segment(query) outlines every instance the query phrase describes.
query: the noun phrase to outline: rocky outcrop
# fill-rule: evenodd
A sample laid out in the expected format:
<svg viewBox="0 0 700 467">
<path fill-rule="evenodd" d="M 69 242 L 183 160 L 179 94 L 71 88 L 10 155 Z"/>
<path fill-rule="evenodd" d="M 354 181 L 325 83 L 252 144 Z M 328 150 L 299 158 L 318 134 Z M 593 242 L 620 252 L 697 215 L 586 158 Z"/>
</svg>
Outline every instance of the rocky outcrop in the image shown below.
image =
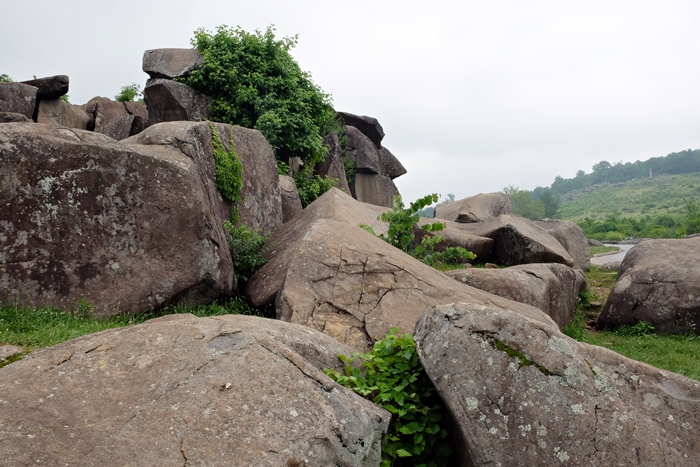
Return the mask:
<svg viewBox="0 0 700 467">
<path fill-rule="evenodd" d="M 341 118 L 346 126 L 350 126 L 357 129 L 364 135 L 371 140 L 377 149 L 381 148 L 381 142 L 385 135 L 382 127 L 378 120 L 372 117 L 364 116 L 360 116 L 345 112 L 338 112 L 338 114 Z"/>
<path fill-rule="evenodd" d="M 9 358 L 21 353 L 25 350 L 21 347 L 13 345 L 0 345 L 0 363 L 4 362 Z"/>
<path fill-rule="evenodd" d="M 34 86 L 20 83 L 0 83 L 0 112 L 3 112 L 20 114 L 31 120 L 34 114 L 36 105 L 38 88 Z"/>
<path fill-rule="evenodd" d="M 199 68 L 204 62 L 203 56 L 195 49 L 165 48 L 160 49 L 145 50 L 142 61 L 142 70 L 149 75 L 151 79 L 159 79 L 157 78 L 171 79 L 185 76 L 194 70 Z"/>
<path fill-rule="evenodd" d="M 351 191 L 353 195 L 358 201 L 384 207 L 391 207 L 393 204 L 393 197 L 399 194 L 398 190 L 392 180 L 388 177 L 377 174 L 358 173 L 354 175 L 351 185 Z"/>
<path fill-rule="evenodd" d="M 95 97 L 86 104 L 81 106 L 84 110 L 91 118 L 91 122 L 87 129 L 100 133 L 105 133 L 110 123 L 125 117 L 136 116 L 148 121 L 148 110 L 144 104 L 135 102 L 119 102 L 103 97 Z"/>
<path fill-rule="evenodd" d="M 540 221 L 535 221 L 535 224 L 544 230 L 557 240 L 567 251 L 571 256 L 574 261 L 574 268 L 580 269 L 587 272 L 590 268 L 590 246 L 583 230 L 576 224 L 570 221 L 554 219 L 544 219 Z"/>
<path fill-rule="evenodd" d="M 24 81 L 21 83 L 32 86 L 37 87 L 37 100 L 53 100 L 58 98 L 67 94 L 69 90 L 69 77 L 65 75 L 57 75 L 53 76 Z"/>
<path fill-rule="evenodd" d="M 466 224 L 455 224 L 461 230 L 472 235 L 491 238 L 495 241 L 492 257 L 487 260 L 508 266 L 530 263 L 559 263 L 573 267 L 574 263 L 573 259 L 560 243 L 545 231 L 529 220 L 515 215 L 503 215 L 492 221 Z"/>
<path fill-rule="evenodd" d="M 412 249 L 421 242 L 424 236 L 441 236 L 445 239 L 435 246 L 435 251 L 444 251 L 448 247 L 462 247 L 476 255 L 475 260 L 467 260 L 471 263 L 487 261 L 492 254 L 494 243 L 493 239 L 468 234 L 460 230 L 453 222 L 434 219 L 429 219 L 421 217 L 414 231 L 415 239 L 409 248 Z M 422 230 L 421 226 L 428 224 L 433 224 L 438 222 L 444 224 L 444 229 L 435 232 Z"/>
<path fill-rule="evenodd" d="M 341 366 L 337 356 L 351 350 L 326 336 L 304 327 L 267 319 L 233 315 L 199 319 L 191 315 L 171 315 L 131 327 L 89 335 L 32 353 L 29 357 L 0 370 L 0 392 L 3 406 L 0 418 L 0 453 L 4 465 L 44 464 L 51 465 L 112 466 L 234 465 L 285 466 L 317 465 L 360 466 L 379 465 L 380 442 L 390 420 L 390 414 L 325 376 L 321 369 Z"/>
<path fill-rule="evenodd" d="M 503 269 L 488 269 L 476 268 L 447 271 L 446 274 L 462 283 L 499 296 L 522 303 L 528 304 L 540 309 L 552 318 L 561 330 L 572 320 L 578 300 L 578 294 L 586 287 L 586 277 L 580 270 L 576 270 L 562 264 L 554 263 L 530 264 L 513 266 Z"/>
<path fill-rule="evenodd" d="M 148 81 L 144 91 L 144 100 L 148 110 L 149 121 L 153 124 L 162 122 L 179 121 L 199 121 L 211 119 L 209 110 L 211 103 L 210 98 L 196 92 L 185 84 L 166 79 L 153 79 Z"/>
<path fill-rule="evenodd" d="M 59 99 L 43 100 L 39 102 L 37 111 L 36 122 L 61 126 L 71 128 L 85 130 L 89 129 L 91 122 L 94 126 L 94 119 L 89 116 L 81 106 L 76 106 Z"/>
<path fill-rule="evenodd" d="M 385 147 L 378 148 L 378 156 L 380 172 L 379 173 L 392 179 L 392 180 L 407 173 L 407 171 L 401 162 Z"/>
<path fill-rule="evenodd" d="M 700 425 L 700 383 L 626 358 L 606 349 L 577 342 L 539 323 L 507 310 L 478 305 L 452 304 L 432 308 L 423 314 L 416 327 L 415 338 L 421 361 L 457 425 L 460 453 L 459 465 L 548 466 L 574 465 L 581 466 L 642 465 L 647 466 L 695 466 L 700 452 L 700 445 L 695 428 Z"/>
<path fill-rule="evenodd" d="M 0 112 L 0 123 L 27 122 L 32 122 L 32 119 L 27 117 L 23 114 L 12 112 Z"/>
<path fill-rule="evenodd" d="M 346 155 L 353 163 L 353 169 L 358 173 L 379 174 L 379 157 L 377 149 L 372 141 L 364 134 L 354 127 L 350 126 L 346 126 L 346 134 L 347 138 L 346 145 Z"/>
<path fill-rule="evenodd" d="M 343 149 L 340 144 L 337 133 L 333 132 L 322 139 L 324 146 L 328 147 L 329 151 L 324 161 L 315 165 L 314 172 L 319 175 L 337 179 L 338 183 L 337 188 L 349 194 L 351 193 L 346 174 L 343 157 L 342 153 Z"/>
<path fill-rule="evenodd" d="M 700 334 L 700 265 L 700 237 L 684 239 L 669 239 L 647 240 L 636 245 L 627 252 L 620 266 L 618 278 L 598 319 L 598 328 L 615 328 L 621 325 L 633 325 L 641 321 L 646 321 L 652 324 L 658 333 L 689 333 Z"/>
<path fill-rule="evenodd" d="M 216 298 L 232 294 L 235 289 L 232 261 L 221 223 L 222 214 L 212 200 L 220 196 L 212 185 L 213 169 L 197 163 L 200 158 L 176 147 L 119 143 L 101 134 L 49 125 L 25 123 L 11 123 L 0 125 L 0 178 L 3 182 L 0 197 L 3 213 L 0 223 L 0 289 L 3 301 L 26 307 L 46 305 L 71 310 L 84 300 L 91 304 L 93 313 L 99 316 L 134 313 L 180 299 L 193 303 L 207 303 Z"/>
<path fill-rule="evenodd" d="M 499 192 L 496 193 L 480 194 L 467 198 L 447 203 L 440 203 L 435 208 L 435 218 L 447 220 L 459 223 L 469 223 L 490 221 L 495 219 L 502 215 L 512 213 L 510 200 L 507 194 Z"/>
<path fill-rule="evenodd" d="M 283 175 L 279 175 L 279 183 L 282 203 L 282 213 L 283 223 L 290 221 L 292 219 L 303 210 L 301 200 L 293 177 Z"/>
</svg>

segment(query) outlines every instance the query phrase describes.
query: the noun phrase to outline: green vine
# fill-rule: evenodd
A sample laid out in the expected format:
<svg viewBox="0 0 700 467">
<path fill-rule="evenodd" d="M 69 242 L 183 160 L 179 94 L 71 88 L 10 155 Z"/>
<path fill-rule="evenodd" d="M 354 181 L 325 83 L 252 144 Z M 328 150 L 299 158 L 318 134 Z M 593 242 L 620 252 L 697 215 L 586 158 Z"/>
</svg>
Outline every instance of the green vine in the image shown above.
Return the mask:
<svg viewBox="0 0 700 467">
<path fill-rule="evenodd" d="M 246 282 L 250 279 L 255 272 L 268 261 L 264 254 L 273 245 L 268 243 L 270 235 L 262 235 L 244 225 L 235 226 L 234 224 L 228 221 L 224 221 L 223 224 L 229 244 L 235 271 L 237 277 Z"/>
<path fill-rule="evenodd" d="M 229 143 L 229 150 L 227 151 L 223 144 L 218 132 L 212 122 L 209 122 L 212 135 L 212 150 L 215 161 L 216 169 L 215 168 L 216 187 L 222 195 L 224 199 L 235 204 L 242 202 L 240 191 L 242 187 L 242 179 L 243 171 L 240 159 L 235 151 L 233 135 L 230 136 Z M 239 215 L 236 206 L 232 207 L 231 219 L 233 223 L 237 222 Z"/>
</svg>

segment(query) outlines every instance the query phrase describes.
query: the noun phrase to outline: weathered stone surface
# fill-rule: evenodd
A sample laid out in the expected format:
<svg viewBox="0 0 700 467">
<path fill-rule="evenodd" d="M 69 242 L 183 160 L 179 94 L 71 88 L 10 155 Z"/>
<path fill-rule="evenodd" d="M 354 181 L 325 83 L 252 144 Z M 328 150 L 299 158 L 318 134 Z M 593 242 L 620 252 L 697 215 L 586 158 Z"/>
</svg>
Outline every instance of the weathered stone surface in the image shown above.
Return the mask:
<svg viewBox="0 0 700 467">
<path fill-rule="evenodd" d="M 601 242 L 597 240 L 589 238 L 587 238 L 587 242 L 589 246 L 603 246 L 605 245 Z"/>
<path fill-rule="evenodd" d="M 87 130 L 92 118 L 84 111 L 82 106 L 76 106 L 58 99 L 52 100 L 41 100 L 38 105 L 37 116 L 37 123 L 43 123 L 63 126 L 69 128 Z"/>
<path fill-rule="evenodd" d="M 0 392 L 3 403 L 0 413 L 0 454 L 4 465 L 157 466 L 192 465 L 223 466 L 235 465 L 278 466 L 377 466 L 380 460 L 380 440 L 388 425 L 390 414 L 326 377 L 320 369 L 340 366 L 336 355 L 348 353 L 348 348 L 313 330 L 269 319 L 232 315 L 201 319 L 190 315 L 171 315 L 135 326 L 89 335 L 32 353 L 23 360 L 0 369 Z"/>
<path fill-rule="evenodd" d="M 126 145 L 101 134 L 49 125 L 9 122 L 0 126 L 0 198 L 3 214 L 0 225 L 0 300 L 6 303 L 19 302 L 20 306 L 48 305 L 70 310 L 83 299 L 92 304 L 94 313 L 99 316 L 138 312 L 167 302 L 184 299 L 192 303 L 207 303 L 215 298 L 232 294 L 235 289 L 232 261 L 220 220 L 222 215 L 210 200 L 218 194 L 209 181 L 212 175 L 193 157 L 174 147 Z"/>
<path fill-rule="evenodd" d="M 0 363 L 15 355 L 22 353 L 25 350 L 21 347 L 13 345 L 0 345 Z"/>
<path fill-rule="evenodd" d="M 277 297 L 276 304 L 277 318 L 314 328 L 359 351 L 366 351 L 375 341 L 384 337 L 392 326 L 411 333 L 421 313 L 430 306 L 461 301 L 472 303 L 487 304 L 512 310 L 541 321 L 556 329 L 554 322 L 539 309 L 498 297 L 459 283 L 431 267 L 426 265 L 358 227 L 334 221 L 320 220 L 310 226 L 301 241 L 288 268 L 284 284 Z"/>
<path fill-rule="evenodd" d="M 484 269 L 476 268 L 447 271 L 447 275 L 463 283 L 487 292 L 519 302 L 528 304 L 540 309 L 552 318 L 561 330 L 570 322 L 573 317 L 579 293 L 586 285 L 585 275 L 580 271 L 558 263 L 531 264 L 519 265 L 503 269 Z"/>
<path fill-rule="evenodd" d="M 398 159 L 386 148 L 382 147 L 378 151 L 380 174 L 387 176 L 393 180 L 394 179 L 408 172 Z"/>
<path fill-rule="evenodd" d="M 414 233 L 417 237 L 411 246 L 411 250 L 422 241 L 422 237 L 426 235 L 430 236 L 439 235 L 445 239 L 435 247 L 435 251 L 444 251 L 446 247 L 462 247 L 475 254 L 476 258 L 468 262 L 481 262 L 491 257 L 494 243 L 493 239 L 486 237 L 482 237 L 468 234 L 459 229 L 456 223 L 444 220 L 421 218 L 418 223 L 418 227 L 422 226 L 426 224 L 441 223 L 445 226 L 443 230 L 434 232 L 428 232 L 419 228 L 414 230 Z"/>
<path fill-rule="evenodd" d="M 391 179 L 388 177 L 376 174 L 358 172 L 354 175 L 353 180 L 350 186 L 352 194 L 358 201 L 384 207 L 393 207 L 393 197 L 398 194 L 398 190 Z"/>
<path fill-rule="evenodd" d="M 503 265 L 509 266 L 530 263 L 561 263 L 573 267 L 574 263 L 572 258 L 560 243 L 545 231 L 529 220 L 515 215 L 503 215 L 495 220 L 484 222 L 465 224 L 456 224 L 460 230 L 473 235 L 488 237 L 494 239 L 494 248 L 491 260 Z"/>
<path fill-rule="evenodd" d="M 379 174 L 379 157 L 377 149 L 370 139 L 354 127 L 346 126 L 346 134 L 347 138 L 345 147 L 346 151 L 346 157 L 353 161 L 353 167 L 357 173 Z"/>
<path fill-rule="evenodd" d="M 144 99 L 148 109 L 149 121 L 153 123 L 176 121 L 202 121 L 210 118 L 209 108 L 212 100 L 206 96 L 197 93 L 187 85 L 167 79 L 153 79 L 148 81 L 144 91 Z"/>
<path fill-rule="evenodd" d="M 0 112 L 0 123 L 24 122 L 32 122 L 33 120 L 29 118 L 22 114 L 13 112 Z"/>
<path fill-rule="evenodd" d="M 229 144 L 232 136 L 236 153 L 240 159 L 243 170 L 241 195 L 243 202 L 237 205 L 241 222 L 263 234 L 271 233 L 282 224 L 282 203 L 275 158 L 271 147 L 259 131 L 215 122 L 215 127 L 225 148 L 229 151 Z M 223 220 L 229 220 L 232 204 L 224 201 L 215 187 L 215 164 L 211 147 L 211 128 L 208 122 L 184 122 L 168 122 L 152 126 L 135 136 L 122 142 L 130 144 L 159 145 L 170 146 L 197 160 L 198 166 L 206 168 L 207 186 L 211 188 L 209 202 L 216 205 L 217 221 L 219 226 Z"/>
<path fill-rule="evenodd" d="M 283 175 L 279 175 L 279 181 L 282 203 L 282 211 L 283 223 L 288 222 L 303 210 L 301 200 L 293 177 Z"/>
<path fill-rule="evenodd" d="M 571 256 L 574 261 L 574 268 L 580 269 L 587 272 L 590 268 L 590 246 L 583 230 L 576 224 L 568 220 L 546 219 L 539 221 L 535 221 L 535 224 L 544 230 L 557 240 L 567 251 Z"/>
<path fill-rule="evenodd" d="M 12 82 L 14 83 L 0 83 L 0 112 L 6 112 L 17 113 L 23 115 L 29 119 L 33 119 L 33 117 L 36 105 L 38 88 L 25 84 Z"/>
<path fill-rule="evenodd" d="M 148 121 L 141 117 L 133 115 L 128 115 L 110 121 L 105 125 L 102 132 L 106 135 L 116 140 L 122 140 L 139 133 L 145 129 L 148 125 Z"/>
<path fill-rule="evenodd" d="M 610 271 L 613 270 L 619 270 L 621 266 L 621 261 L 615 261 L 611 262 L 608 262 L 604 263 L 597 268 L 600 270 Z"/>
<path fill-rule="evenodd" d="M 24 84 L 30 85 L 38 88 L 37 95 L 37 99 L 41 100 L 45 99 L 49 100 L 56 99 L 68 93 L 69 89 L 69 77 L 66 75 L 57 75 L 53 76 L 23 81 L 21 82 Z"/>
<path fill-rule="evenodd" d="M 577 342 L 532 320 L 506 310 L 477 305 L 453 304 L 432 308 L 424 313 L 416 326 L 415 339 L 423 365 L 457 424 L 463 447 L 459 465 L 546 466 L 605 466 L 622 465 L 694 467 L 700 454 L 700 442 L 696 429 L 700 424 L 700 383 L 626 358 L 606 349 Z"/>
<path fill-rule="evenodd" d="M 483 193 L 467 198 L 447 203 L 440 203 L 435 208 L 435 218 L 443 219 L 459 223 L 469 223 L 490 221 L 495 219 L 502 215 L 512 213 L 510 200 L 507 194 L 498 192 L 483 194 Z"/>
<path fill-rule="evenodd" d="M 344 112 L 338 112 L 345 125 L 354 127 L 371 140 L 377 149 L 381 148 L 381 142 L 384 136 L 383 129 L 376 118 L 365 116 L 360 116 Z"/>
<path fill-rule="evenodd" d="M 187 75 L 192 71 L 199 68 L 204 62 L 203 56 L 195 49 L 165 48 L 159 49 L 145 50 L 142 62 L 142 70 L 149 75 L 151 79 L 162 78 L 166 78 L 170 79 Z"/>
<path fill-rule="evenodd" d="M 91 118 L 91 122 L 87 129 L 100 133 L 104 133 L 104 129 L 111 121 L 132 115 L 148 120 L 148 110 L 144 104 L 132 102 L 119 102 L 103 97 L 95 97 L 82 106 L 80 105 Z"/>
<path fill-rule="evenodd" d="M 323 144 L 329 148 L 329 152 L 324 162 L 317 164 L 314 169 L 315 173 L 319 175 L 338 179 L 339 181 L 337 188 L 349 194 L 351 193 L 347 178 L 345 172 L 342 150 L 339 143 L 337 134 L 334 132 L 323 138 Z"/>
<path fill-rule="evenodd" d="M 606 327 L 615 328 L 621 325 L 633 325 L 641 321 L 648 321 L 661 333 L 691 333 L 700 334 L 700 257 L 700 237 L 684 239 L 669 239 L 647 240 L 636 245 L 627 252 L 620 266 L 618 278 L 598 319 L 598 328 Z"/>
</svg>

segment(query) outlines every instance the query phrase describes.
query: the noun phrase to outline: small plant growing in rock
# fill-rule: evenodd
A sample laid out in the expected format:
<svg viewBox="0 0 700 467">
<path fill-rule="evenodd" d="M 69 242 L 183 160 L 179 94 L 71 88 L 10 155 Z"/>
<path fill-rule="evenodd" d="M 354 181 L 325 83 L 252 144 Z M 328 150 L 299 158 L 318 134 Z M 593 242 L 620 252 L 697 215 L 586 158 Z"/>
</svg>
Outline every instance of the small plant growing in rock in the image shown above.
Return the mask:
<svg viewBox="0 0 700 467">
<path fill-rule="evenodd" d="M 142 93 L 141 86 L 135 83 L 129 84 L 131 85 L 122 86 L 120 93 L 115 96 L 114 99 L 119 102 L 132 102 L 137 101 L 142 102 Z"/>
<path fill-rule="evenodd" d="M 6 74 L 0 74 L 0 83 L 11 83 L 14 81 Z"/>
<path fill-rule="evenodd" d="M 234 265 L 234 269 L 237 277 L 244 281 L 248 281 L 257 270 L 267 262 L 264 253 L 269 250 L 271 246 L 268 242 L 270 235 L 261 235 L 256 231 L 244 225 L 235 226 L 230 221 L 224 221 L 223 224 L 229 244 Z"/>
<path fill-rule="evenodd" d="M 441 401 L 435 392 L 434 386 L 421 365 L 412 334 L 398 334 L 398 328 L 392 328 L 384 339 L 377 341 L 371 351 L 364 354 L 354 353 L 349 357 L 343 355 L 339 357 L 345 364 L 343 374 L 331 369 L 326 369 L 325 373 L 340 384 L 353 390 L 364 397 L 392 413 L 392 423 L 382 443 L 383 460 L 380 467 L 403 466 L 438 467 L 447 466 L 452 452 L 445 440 L 447 433 L 443 426 Z M 361 368 L 352 363 L 361 363 Z"/>
</svg>

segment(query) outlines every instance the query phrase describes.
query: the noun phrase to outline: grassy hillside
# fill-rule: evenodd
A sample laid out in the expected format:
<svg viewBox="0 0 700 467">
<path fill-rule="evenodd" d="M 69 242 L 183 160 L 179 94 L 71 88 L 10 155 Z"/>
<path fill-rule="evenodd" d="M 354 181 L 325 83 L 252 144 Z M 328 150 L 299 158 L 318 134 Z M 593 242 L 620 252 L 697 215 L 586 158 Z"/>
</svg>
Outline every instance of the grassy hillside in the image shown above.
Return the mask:
<svg viewBox="0 0 700 467">
<path fill-rule="evenodd" d="M 570 220 L 577 223 L 588 217 L 594 220 L 602 220 L 611 215 L 621 217 L 632 218 L 653 217 L 661 215 L 684 216 L 686 212 L 686 208 L 683 198 L 700 201 L 700 172 L 690 174 L 668 175 L 639 179 L 617 184 L 612 184 L 595 189 L 589 192 L 573 192 L 563 196 L 558 218 Z"/>
</svg>

